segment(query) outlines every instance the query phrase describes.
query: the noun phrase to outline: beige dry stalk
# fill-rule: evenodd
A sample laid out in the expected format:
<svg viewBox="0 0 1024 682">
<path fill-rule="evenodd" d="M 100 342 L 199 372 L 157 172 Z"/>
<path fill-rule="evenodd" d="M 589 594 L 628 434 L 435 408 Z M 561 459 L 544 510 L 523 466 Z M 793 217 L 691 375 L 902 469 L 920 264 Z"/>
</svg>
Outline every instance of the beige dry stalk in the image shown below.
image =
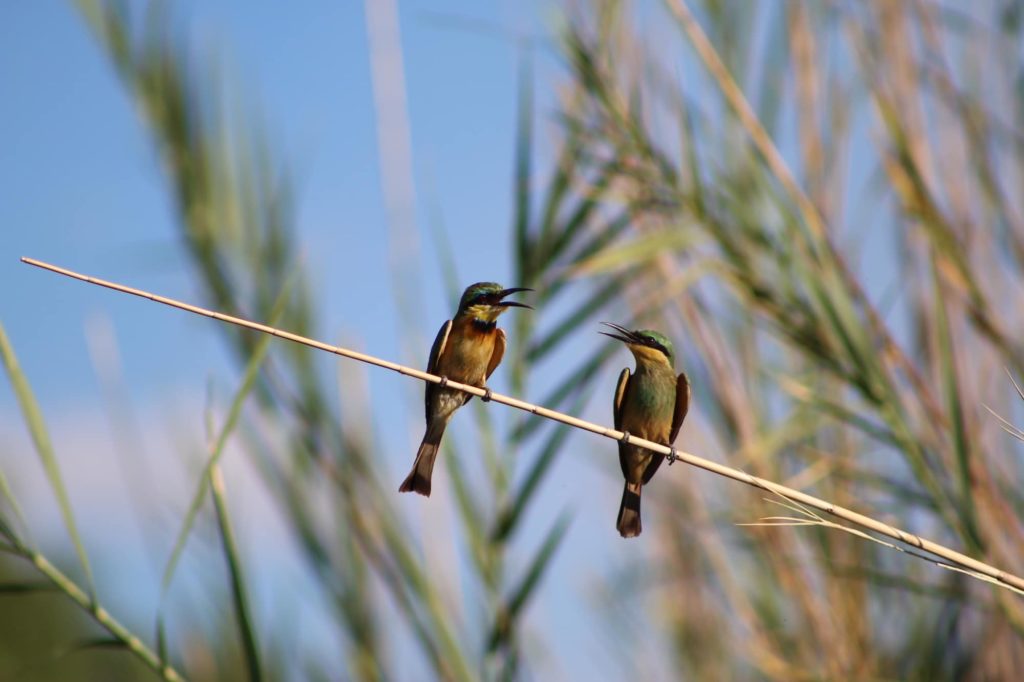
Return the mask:
<svg viewBox="0 0 1024 682">
<path fill-rule="evenodd" d="M 689 464 L 724 477 L 762 489 L 798 504 L 824 512 L 946 560 L 970 574 L 1019 593 L 1024 589 L 1024 578 L 1006 572 L 947 547 L 894 527 L 872 518 L 810 495 L 689 453 L 683 452 L 603 426 L 514 398 L 454 381 L 372 356 L 322 342 L 268 326 L 203 308 L 137 289 L 85 275 L 31 258 L 23 257 L 22 262 L 75 279 L 133 295 L 207 317 L 264 333 L 338 355 L 394 371 L 420 380 L 439 384 L 518 409 L 618 441 L 628 438 L 630 443 L 663 455 L 671 455 Z"/>
</svg>

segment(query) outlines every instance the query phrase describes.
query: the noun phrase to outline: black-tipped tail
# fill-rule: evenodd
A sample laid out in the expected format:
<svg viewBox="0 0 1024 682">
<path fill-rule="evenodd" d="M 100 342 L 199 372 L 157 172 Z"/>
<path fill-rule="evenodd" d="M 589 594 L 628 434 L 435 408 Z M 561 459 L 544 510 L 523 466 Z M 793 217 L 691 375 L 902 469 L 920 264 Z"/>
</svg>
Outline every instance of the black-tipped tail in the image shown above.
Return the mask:
<svg viewBox="0 0 1024 682">
<path fill-rule="evenodd" d="M 627 482 L 624 487 L 622 499 L 617 520 L 617 529 L 622 537 L 627 538 L 639 536 L 642 531 L 640 508 L 642 485 L 638 484 L 631 484 Z"/>
<path fill-rule="evenodd" d="M 444 430 L 444 425 L 434 433 L 435 429 L 428 429 L 420 446 L 412 469 L 399 488 L 399 492 L 414 492 L 429 497 L 431 492 L 431 482 L 432 472 Z"/>
</svg>

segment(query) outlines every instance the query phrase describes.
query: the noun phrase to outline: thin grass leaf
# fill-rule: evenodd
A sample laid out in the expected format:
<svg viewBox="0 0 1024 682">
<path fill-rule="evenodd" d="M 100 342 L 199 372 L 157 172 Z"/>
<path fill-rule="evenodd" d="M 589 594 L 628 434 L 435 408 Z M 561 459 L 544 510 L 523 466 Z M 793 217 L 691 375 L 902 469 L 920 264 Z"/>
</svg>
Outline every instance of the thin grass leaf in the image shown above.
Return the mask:
<svg viewBox="0 0 1024 682">
<path fill-rule="evenodd" d="M 870 437 L 882 443 L 898 447 L 899 443 L 893 434 L 882 426 L 874 423 L 867 418 L 860 412 L 841 403 L 829 400 L 824 396 L 818 393 L 814 393 L 812 389 L 786 376 L 779 375 L 775 377 L 779 385 L 786 393 L 807 406 L 855 428 Z"/>
<path fill-rule="evenodd" d="M 523 609 L 531 597 L 562 540 L 571 518 L 567 513 L 562 513 L 549 531 L 518 585 L 511 593 L 505 605 L 496 618 L 495 624 L 488 639 L 488 650 L 494 652 L 509 636 L 514 629 Z"/>
<path fill-rule="evenodd" d="M 229 569 L 233 605 L 250 681 L 257 682 L 264 679 L 259 646 L 257 641 L 251 608 L 246 587 L 243 565 L 240 559 L 227 505 L 225 487 L 222 473 L 218 464 L 213 463 L 210 469 L 210 483 L 218 520 L 223 550 Z"/>
<path fill-rule="evenodd" d="M 606 248 L 625 233 L 632 225 L 633 214 L 629 211 L 625 211 L 592 230 L 592 234 L 588 232 L 589 239 L 580 243 L 577 248 L 569 253 L 566 258 L 567 263 L 577 263 L 585 261 Z M 546 291 L 552 297 L 563 287 L 570 283 L 571 279 L 563 276 L 552 282 Z"/>
<path fill-rule="evenodd" d="M 598 351 L 590 355 L 579 367 L 548 393 L 540 403 L 557 409 L 567 400 L 578 392 L 585 392 L 592 380 L 598 367 L 604 364 L 618 349 L 615 345 L 608 343 L 600 347 Z M 515 443 L 526 439 L 542 425 L 541 420 L 533 419 L 527 419 L 520 422 L 513 430 L 510 436 L 511 441 Z"/>
<path fill-rule="evenodd" d="M 459 462 L 454 453 L 455 446 L 445 447 L 445 462 L 455 495 L 456 508 L 467 534 L 467 541 L 474 564 L 481 576 L 491 576 L 493 572 L 489 564 L 486 536 L 483 530 L 484 514 L 479 503 L 472 494 L 472 488 L 467 481 Z"/>
<path fill-rule="evenodd" d="M 81 566 L 84 572 L 90 598 L 95 603 L 97 598 L 93 575 L 85 549 L 80 537 L 60 470 L 43 417 L 27 380 L 18 364 L 15 354 L 2 324 L 0 324 L 0 353 L 3 357 L 4 364 L 32 439 L 58 503 L 65 527 L 72 541 Z"/>
<path fill-rule="evenodd" d="M 598 288 L 578 305 L 573 311 L 563 316 L 560 322 L 552 329 L 531 343 L 526 354 L 526 361 L 530 363 L 536 363 L 557 347 L 570 335 L 578 332 L 583 324 L 606 308 L 608 303 L 616 292 L 620 291 L 628 275 L 622 275 L 613 278 Z"/>
<path fill-rule="evenodd" d="M 2 470 L 0 470 L 0 497 L 6 500 L 21 527 L 27 532 L 28 527 L 23 513 L 11 489 L 8 481 Z"/>
<path fill-rule="evenodd" d="M 633 267 L 642 267 L 654 259 L 668 253 L 674 253 L 691 247 L 695 242 L 697 237 L 695 231 L 681 228 L 657 231 L 644 234 L 624 244 L 616 244 L 576 264 L 573 269 L 573 274 L 577 276 L 603 274 Z"/>
<path fill-rule="evenodd" d="M 238 422 L 244 402 L 255 383 L 273 337 L 268 335 L 262 335 L 244 372 L 242 382 L 231 403 L 227 417 L 212 446 L 197 487 L 189 506 L 165 568 L 161 582 L 161 597 L 157 615 L 159 638 L 160 643 L 165 642 L 164 631 L 163 606 L 176 568 L 210 483 L 210 475 L 214 466 L 218 463 L 228 439 Z M 290 281 L 280 292 L 270 324 L 275 325 L 283 313 L 289 298 Z"/>
<path fill-rule="evenodd" d="M 562 446 L 573 431 L 566 427 L 557 427 L 551 434 L 530 466 L 522 482 L 515 490 L 508 505 L 499 512 L 490 537 L 493 542 L 504 543 L 508 540 L 525 516 L 526 509 L 562 450 Z M 589 394 L 581 393 L 577 398 L 568 411 L 574 414 L 579 412 L 589 399 Z"/>
<path fill-rule="evenodd" d="M 939 365 L 948 411 L 952 425 L 953 448 L 956 459 L 960 497 L 960 503 L 957 508 L 962 517 L 962 522 L 967 531 L 966 535 L 976 551 L 984 553 L 984 544 L 978 528 L 970 466 L 971 453 L 968 439 L 952 337 L 944 297 L 944 290 L 937 267 L 933 268 L 935 322 Z"/>
<path fill-rule="evenodd" d="M 16 554 L 26 558 L 33 569 L 48 580 L 53 589 L 62 593 L 67 597 L 89 617 L 101 626 L 114 638 L 146 665 L 167 682 L 184 682 L 184 678 L 177 672 L 165 658 L 161 658 L 145 645 L 142 639 L 122 625 L 105 609 L 55 566 L 42 554 L 28 547 L 15 543 Z M 35 591 L 44 591 L 40 585 Z"/>
<path fill-rule="evenodd" d="M 553 212 L 543 223 L 542 236 L 538 248 L 545 257 L 545 265 L 553 264 L 559 257 L 592 231 L 586 228 L 599 219 L 603 206 L 602 199 L 606 197 L 609 185 L 613 177 L 613 164 L 610 163 L 598 171 L 597 179 L 589 184 L 585 195 L 568 214 L 562 222 L 557 221 L 558 212 Z M 567 143 L 568 155 L 564 163 L 574 165 L 573 171 L 576 175 L 582 172 L 578 149 L 573 146 L 572 133 Z M 607 231 L 607 228 L 597 228 L 597 232 Z M 568 262 L 574 262 L 574 258 L 568 257 Z"/>
<path fill-rule="evenodd" d="M 68 649 L 67 653 L 72 653 L 87 650 L 112 650 L 127 649 L 126 643 L 116 638 L 106 637 L 97 637 L 93 638 L 87 638 L 79 640 Z"/>
<path fill-rule="evenodd" d="M 22 581 L 20 582 L 0 582 L 0 594 L 6 595 L 29 594 L 48 592 L 52 593 L 59 590 L 50 581 Z"/>
<path fill-rule="evenodd" d="M 417 632 L 422 644 L 435 652 L 436 657 L 434 661 L 438 674 L 443 678 L 459 680 L 474 680 L 466 660 L 464 650 L 460 647 L 452 626 L 454 619 L 431 584 L 431 577 L 425 573 L 421 562 L 410 550 L 407 537 L 393 524 L 388 523 L 381 526 L 385 544 L 389 549 L 401 582 L 395 586 L 414 595 L 425 611 L 425 615 L 416 614 Z M 408 614 L 414 613 L 410 604 Z"/>
<path fill-rule="evenodd" d="M 528 60 L 524 58 L 520 63 L 519 86 L 519 108 L 517 120 L 514 184 L 514 238 L 516 246 L 516 259 L 519 265 L 524 285 L 528 285 L 533 269 L 530 247 L 530 239 L 529 228 L 532 209 L 531 191 L 533 95 L 532 69 Z"/>
<path fill-rule="evenodd" d="M 559 244 L 552 244 L 553 239 L 558 239 L 563 242 L 571 238 L 576 233 L 568 225 L 562 226 L 558 219 L 563 202 L 568 198 L 575 171 L 576 144 L 570 139 L 562 148 L 555 166 L 555 172 L 548 182 L 539 224 L 539 229 L 531 241 L 531 276 L 544 271 L 549 265 L 557 259 L 561 251 Z"/>
</svg>

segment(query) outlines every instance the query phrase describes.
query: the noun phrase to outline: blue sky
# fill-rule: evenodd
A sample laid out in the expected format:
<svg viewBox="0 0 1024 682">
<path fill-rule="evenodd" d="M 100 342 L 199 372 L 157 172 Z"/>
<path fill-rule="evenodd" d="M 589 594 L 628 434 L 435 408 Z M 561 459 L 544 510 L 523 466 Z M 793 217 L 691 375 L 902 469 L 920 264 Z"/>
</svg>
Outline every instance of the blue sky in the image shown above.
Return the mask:
<svg viewBox="0 0 1024 682">
<path fill-rule="evenodd" d="M 192 485 L 185 453 L 201 450 L 203 414 L 210 381 L 222 405 L 234 389 L 238 376 L 212 321 L 31 269 L 16 260 L 25 255 L 182 300 L 200 301 L 187 258 L 179 248 L 172 204 L 151 141 L 124 89 L 70 2 L 0 3 L 0 223 L 6 232 L 0 252 L 0 284 L 5 290 L 0 316 L 52 429 L 71 495 L 115 612 L 147 629 L 156 600 L 160 564 L 173 538 L 142 540 L 141 525 L 124 513 L 133 503 L 121 477 L 134 455 L 113 439 L 91 345 L 111 329 L 120 353 L 125 391 L 145 432 L 146 451 L 139 458 L 166 476 L 156 517 L 174 529 Z M 439 218 L 452 243 L 460 281 L 497 280 L 510 285 L 511 174 L 520 54 L 514 42 L 488 26 L 513 34 L 546 35 L 556 15 L 551 1 L 491 3 L 415 0 L 399 2 L 416 202 L 411 228 L 418 233 L 416 283 L 423 309 L 421 320 L 402 321 L 396 312 L 363 2 L 310 0 L 302 3 L 194 1 L 174 3 L 175 15 L 191 44 L 217 54 L 230 80 L 246 100 L 256 103 L 270 141 L 295 178 L 297 224 L 307 276 L 317 286 L 323 340 L 349 344 L 376 355 L 420 366 L 439 323 L 451 314 L 431 236 L 431 221 Z M 619 677 L 612 651 L 593 618 L 596 579 L 632 559 L 612 530 L 619 491 L 613 445 L 591 436 L 573 436 L 521 534 L 524 557 L 564 508 L 575 511 L 575 520 L 530 618 L 549 641 L 527 643 L 557 672 L 608 679 Z M 302 575 L 295 551 L 275 546 L 283 534 L 253 476 L 230 450 L 226 469 L 234 503 L 248 512 L 240 530 L 244 548 L 256 557 L 279 556 L 278 564 L 255 563 L 254 588 L 266 615 L 281 605 L 284 576 Z M 421 385 L 396 375 L 325 358 L 322 367 L 365 374 L 382 450 L 381 459 L 399 484 L 421 434 Z M 54 551 L 68 547 L 7 382 L 0 390 L 0 463 Z M 542 122 L 553 104 L 559 63 L 547 52 L 536 56 L 538 147 L 542 160 L 553 134 Z M 869 226 L 873 205 L 846 207 L 858 225 L 849 238 L 872 256 L 866 268 L 891 271 L 884 230 Z M 431 501 L 404 499 L 400 502 L 427 532 L 442 533 L 453 520 L 443 470 Z M 614 367 L 594 390 L 598 397 L 583 416 L 607 423 Z M 870 169 L 860 152 L 851 161 L 851 185 L 865 188 Z M 109 559 L 125 552 L 111 537 L 139 537 L 126 562 Z M 868 278 L 876 300 L 891 285 L 891 275 Z M 446 544 L 430 561 L 457 561 L 459 548 Z M 395 333 L 409 325 L 420 336 L 410 348 Z M 577 342 L 589 349 L 600 337 L 581 329 Z M 189 551 L 208 559 L 212 550 L 194 540 Z M 658 507 L 646 506 L 645 525 L 657 524 Z M 507 388 L 500 368 L 492 383 L 498 391 Z M 672 27 L 655 25 L 651 34 L 664 37 Z M 466 23 L 455 25 L 438 17 L 461 17 Z M 199 589 L 185 580 L 185 596 Z"/>
<path fill-rule="evenodd" d="M 5 4 L 0 36 L 0 84 L 5 104 L 1 109 L 0 219 L 7 229 L 0 282 L 26 293 L 6 302 L 2 316 L 16 343 L 23 324 L 35 348 L 22 359 L 42 398 L 73 401 L 94 391 L 87 363 L 68 346 L 70 329 L 81 329 L 84 313 L 99 308 L 114 316 L 129 364 L 156 353 L 165 359 L 139 382 L 157 394 L 184 371 L 207 368 L 216 360 L 174 336 L 202 323 L 28 271 L 15 257 L 29 255 L 186 299 L 192 294 L 187 264 L 178 247 L 164 180 L 146 133 L 124 91 L 69 2 Z M 378 170 L 374 112 L 362 3 L 301 2 L 282 12 L 278 3 L 176 2 L 177 16 L 195 44 L 218 54 L 243 97 L 259 104 L 272 142 L 296 176 L 297 216 L 311 278 L 320 285 L 326 318 L 324 328 L 364 335 L 382 354 L 393 355 L 394 347 L 377 345 L 395 334 L 394 321 L 349 292 L 370 290 L 388 296 L 386 223 Z M 457 248 L 459 274 L 468 281 L 507 278 L 511 159 L 515 112 L 517 53 L 510 41 L 438 25 L 435 14 L 472 17 L 496 25 L 541 30 L 539 8 L 515 3 L 402 2 L 401 13 L 420 228 L 426 229 L 427 206 L 437 206 Z M 441 292 L 436 255 L 428 250 L 421 254 L 426 320 L 443 319 L 448 306 Z"/>
<path fill-rule="evenodd" d="M 164 505 L 151 514 L 174 529 L 192 485 L 184 453 L 200 451 L 207 386 L 212 381 L 223 404 L 238 379 L 211 321 L 48 274 L 17 262 L 25 255 L 186 301 L 200 300 L 186 258 L 179 247 L 165 181 L 144 124 L 71 2 L 44 1 L 0 4 L 0 222 L 6 231 L 0 255 L 0 285 L 10 293 L 0 308 L 2 321 L 45 413 L 102 590 L 117 614 L 147 631 L 158 594 L 158 572 L 172 538 L 143 539 L 150 518 L 131 519 L 132 494 L 122 482 L 134 455 L 160 474 Z M 261 2 L 174 2 L 175 15 L 193 45 L 216 52 L 237 91 L 259 106 L 270 140 L 296 177 L 296 217 L 308 275 L 318 288 L 325 340 L 349 342 L 382 357 L 421 365 L 426 357 L 409 357 L 395 334 L 404 325 L 393 312 L 385 204 L 382 192 L 365 18 L 361 2 Z M 449 309 L 428 225 L 438 216 L 451 237 L 460 281 L 509 280 L 512 164 L 520 54 L 514 42 L 499 34 L 449 25 L 438 16 L 458 16 L 512 33 L 541 35 L 555 15 L 546 2 L 422 2 L 399 3 L 417 199 L 414 228 L 419 230 L 423 352 Z M 617 494 L 611 447 L 586 438 L 584 453 L 557 466 L 556 479 L 522 534 L 532 547 L 559 511 L 572 506 L 578 515 L 533 618 L 560 632 L 540 650 L 559 660 L 576 674 L 598 672 L 610 662 L 595 632 L 578 633 L 589 612 L 586 578 L 597 575 L 613 542 L 612 522 Z M 0 390 L 0 462 L 52 552 L 69 548 L 10 390 Z M 374 412 L 393 429 L 380 429 L 385 461 L 399 481 L 414 452 L 420 429 L 420 385 L 384 371 L 367 371 Z M 146 453 L 123 453 L 106 422 L 108 412 L 90 345 L 111 330 L 120 354 L 126 395 L 144 432 Z M 269 506 L 250 473 L 229 451 L 226 470 L 235 505 L 252 512 L 239 524 L 244 549 L 254 555 L 281 554 L 273 544 L 282 531 L 264 511 Z M 254 588 L 265 614 L 286 602 L 279 590 L 285 576 L 302 575 L 298 560 L 286 553 L 277 566 L 254 568 Z M 454 522 L 450 507 L 434 498 L 402 501 L 432 529 Z M 535 60 L 542 118 L 558 65 L 549 55 Z M 177 589 L 180 600 L 201 599 L 198 584 L 218 583 L 214 573 Z M 610 448 L 607 461 L 593 461 L 590 446 Z M 189 552 L 210 559 L 209 547 L 193 540 Z M 112 538 L 137 538 L 129 548 Z M 541 123 L 538 137 L 551 139 Z M 499 370 L 494 386 L 505 388 Z"/>
</svg>

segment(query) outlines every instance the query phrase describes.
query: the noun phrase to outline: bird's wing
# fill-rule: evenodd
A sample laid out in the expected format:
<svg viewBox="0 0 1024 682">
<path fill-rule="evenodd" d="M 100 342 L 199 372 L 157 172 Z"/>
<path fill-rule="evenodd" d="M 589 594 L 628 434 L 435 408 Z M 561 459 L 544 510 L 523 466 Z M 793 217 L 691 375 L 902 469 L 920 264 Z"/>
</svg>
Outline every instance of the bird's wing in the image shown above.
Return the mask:
<svg viewBox="0 0 1024 682">
<path fill-rule="evenodd" d="M 429 357 L 426 371 L 431 374 L 437 374 L 437 370 L 438 362 L 446 347 L 447 342 L 452 326 L 452 321 L 448 320 L 441 327 L 432 345 Z M 439 385 L 432 383 L 427 383 L 425 391 L 425 409 L 426 419 L 429 424 L 430 418 L 430 406 L 433 395 Z"/>
<path fill-rule="evenodd" d="M 623 369 L 620 374 L 614 396 L 613 411 L 613 419 L 614 426 L 617 430 L 621 430 L 621 411 L 630 377 L 630 371 L 628 367 Z"/>
<path fill-rule="evenodd" d="M 614 396 L 613 409 L 613 422 L 614 426 L 617 430 L 621 430 L 622 424 L 622 411 L 631 374 L 629 368 L 624 368 L 620 374 Z M 620 441 L 618 444 L 620 465 L 624 477 L 628 477 L 626 455 L 625 450 L 626 446 Z"/>
<path fill-rule="evenodd" d="M 505 352 L 506 346 L 506 336 L 503 330 L 499 328 L 496 331 L 494 348 L 488 364 L 485 378 L 489 378 L 501 361 Z"/>
<path fill-rule="evenodd" d="M 673 445 L 687 414 L 690 400 L 690 385 L 686 374 L 683 372 L 678 375 L 676 386 L 676 397 L 675 406 L 670 436 L 669 445 Z"/>
</svg>

